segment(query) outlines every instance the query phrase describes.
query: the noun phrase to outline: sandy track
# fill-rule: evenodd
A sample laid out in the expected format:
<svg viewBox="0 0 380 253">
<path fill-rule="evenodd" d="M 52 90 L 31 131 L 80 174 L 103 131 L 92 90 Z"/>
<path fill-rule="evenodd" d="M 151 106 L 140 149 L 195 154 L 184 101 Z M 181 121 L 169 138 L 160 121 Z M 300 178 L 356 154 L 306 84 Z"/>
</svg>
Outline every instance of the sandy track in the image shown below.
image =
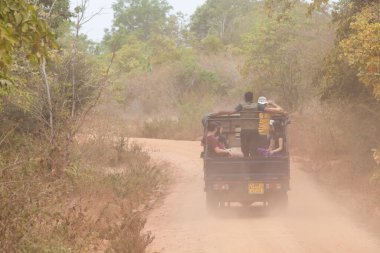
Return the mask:
<svg viewBox="0 0 380 253">
<path fill-rule="evenodd" d="M 184 253 L 291 253 L 322 253 L 326 252 L 337 253 L 380 253 L 380 241 L 360 227 L 350 219 L 346 211 L 333 202 L 325 192 L 309 178 L 307 174 L 296 168 L 298 164 L 293 163 L 291 169 L 291 185 L 292 189 L 289 194 L 289 208 L 286 215 L 275 215 L 265 212 L 260 208 L 246 211 L 237 207 L 231 208 L 217 215 L 208 212 L 205 203 L 205 195 L 203 191 L 203 178 L 202 161 L 199 157 L 201 149 L 198 142 L 159 140 L 142 139 L 138 141 L 146 144 L 154 158 L 169 161 L 176 167 L 174 174 L 175 181 L 163 203 L 150 213 L 146 229 L 152 231 L 156 238 L 147 252 Z"/>
</svg>

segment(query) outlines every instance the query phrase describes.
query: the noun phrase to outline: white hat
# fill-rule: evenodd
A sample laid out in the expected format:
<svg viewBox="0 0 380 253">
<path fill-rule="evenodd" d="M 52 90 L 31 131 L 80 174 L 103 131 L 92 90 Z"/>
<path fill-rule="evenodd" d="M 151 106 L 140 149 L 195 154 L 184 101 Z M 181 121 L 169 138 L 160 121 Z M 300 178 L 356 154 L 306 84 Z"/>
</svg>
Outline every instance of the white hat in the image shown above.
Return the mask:
<svg viewBox="0 0 380 253">
<path fill-rule="evenodd" d="M 261 97 L 258 98 L 258 104 L 263 104 L 261 105 L 268 104 L 268 102 L 266 98 L 266 97 L 261 96 Z"/>
</svg>

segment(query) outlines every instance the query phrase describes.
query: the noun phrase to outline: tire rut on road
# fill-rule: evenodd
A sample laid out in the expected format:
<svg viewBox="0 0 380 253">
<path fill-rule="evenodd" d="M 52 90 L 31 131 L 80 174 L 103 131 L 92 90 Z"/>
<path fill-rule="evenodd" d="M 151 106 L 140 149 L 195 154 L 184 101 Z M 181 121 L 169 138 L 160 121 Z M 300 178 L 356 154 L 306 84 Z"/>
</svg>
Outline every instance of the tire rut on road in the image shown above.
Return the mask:
<svg viewBox="0 0 380 253">
<path fill-rule="evenodd" d="M 287 213 L 283 215 L 275 215 L 265 212 L 259 206 L 249 210 L 238 207 L 232 207 L 217 214 L 211 213 L 206 209 L 205 196 L 203 189 L 203 162 L 199 157 L 201 150 L 199 142 L 146 139 L 137 139 L 137 141 L 146 145 L 153 158 L 170 162 L 175 166 L 174 182 L 162 204 L 152 211 L 149 216 L 146 228 L 155 235 L 155 239 L 147 252 L 182 253 L 230 253 L 234 252 L 245 253 L 329 253 L 380 253 L 380 243 L 378 239 L 358 226 L 355 222 L 350 219 L 346 211 L 331 200 L 327 194 L 305 173 L 297 168 L 296 162 L 291 165 L 291 190 L 289 194 L 289 207 Z"/>
</svg>

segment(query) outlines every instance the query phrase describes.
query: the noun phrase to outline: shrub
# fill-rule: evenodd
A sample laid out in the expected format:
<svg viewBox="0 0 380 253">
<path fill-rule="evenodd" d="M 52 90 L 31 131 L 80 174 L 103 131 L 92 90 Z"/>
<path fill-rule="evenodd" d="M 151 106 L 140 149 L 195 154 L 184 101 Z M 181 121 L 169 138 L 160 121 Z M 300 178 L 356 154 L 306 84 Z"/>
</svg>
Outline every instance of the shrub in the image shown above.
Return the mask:
<svg viewBox="0 0 380 253">
<path fill-rule="evenodd" d="M 201 49 L 209 53 L 217 53 L 223 50 L 224 46 L 223 43 L 219 37 L 214 35 L 208 35 L 208 36 L 201 40 Z"/>
<path fill-rule="evenodd" d="M 110 252 L 144 252 L 146 246 L 152 241 L 153 237 L 148 233 L 143 234 L 144 216 L 142 212 L 137 213 L 133 210 L 144 210 L 146 204 L 157 197 L 158 191 L 166 181 L 165 165 L 156 164 L 151 161 L 149 155 L 140 145 L 127 141 L 121 146 L 123 150 L 115 151 L 112 139 L 108 141 L 103 136 L 99 142 L 96 137 L 81 142 L 76 150 L 78 152 L 92 146 L 91 151 L 82 157 L 80 152 L 76 158 L 77 162 L 72 164 L 57 177 L 41 165 L 42 160 L 38 159 L 9 163 L 10 157 L 0 156 L 0 203 L 0 252 L 91 252 L 101 248 Z M 91 160 L 96 153 L 108 158 L 102 162 L 97 163 Z M 38 142 L 34 142 L 32 147 L 38 150 Z M 128 234 L 128 238 L 122 238 Z M 124 251 L 119 250 L 124 247 Z"/>
</svg>

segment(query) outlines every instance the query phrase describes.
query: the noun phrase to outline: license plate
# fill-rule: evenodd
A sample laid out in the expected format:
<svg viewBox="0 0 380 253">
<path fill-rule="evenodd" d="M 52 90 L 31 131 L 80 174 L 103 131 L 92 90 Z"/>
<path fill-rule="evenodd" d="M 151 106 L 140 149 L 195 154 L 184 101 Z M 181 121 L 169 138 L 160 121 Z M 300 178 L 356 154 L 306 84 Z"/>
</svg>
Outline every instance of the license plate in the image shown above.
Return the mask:
<svg viewBox="0 0 380 253">
<path fill-rule="evenodd" d="M 248 193 L 251 194 L 264 194 L 264 183 L 249 183 L 248 186 Z"/>
</svg>

